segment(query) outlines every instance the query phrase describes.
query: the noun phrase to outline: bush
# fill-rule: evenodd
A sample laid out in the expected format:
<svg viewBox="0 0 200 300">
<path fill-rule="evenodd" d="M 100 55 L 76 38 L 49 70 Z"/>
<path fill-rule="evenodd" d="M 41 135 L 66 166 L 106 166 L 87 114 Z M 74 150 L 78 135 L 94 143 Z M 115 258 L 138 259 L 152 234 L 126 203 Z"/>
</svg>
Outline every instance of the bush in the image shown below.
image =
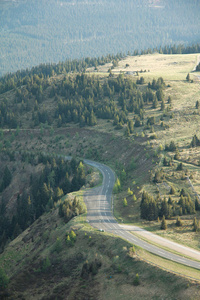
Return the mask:
<svg viewBox="0 0 200 300">
<path fill-rule="evenodd" d="M 137 273 L 133 282 L 134 286 L 136 286 L 140 285 L 140 281 L 138 273 Z"/>
<path fill-rule="evenodd" d="M 154 134 L 150 136 L 150 139 L 157 139 L 157 135 L 155 134 Z"/>
<path fill-rule="evenodd" d="M 125 197 L 123 200 L 123 206 L 126 207 L 127 207 L 128 203 L 127 204 L 127 199 Z"/>
<path fill-rule="evenodd" d="M 133 191 L 129 190 L 131 189 L 129 187 L 127 192 L 129 196 L 133 195 Z"/>
<path fill-rule="evenodd" d="M 137 199 L 135 195 L 133 195 L 133 200 L 134 202 L 138 200 Z"/>
</svg>

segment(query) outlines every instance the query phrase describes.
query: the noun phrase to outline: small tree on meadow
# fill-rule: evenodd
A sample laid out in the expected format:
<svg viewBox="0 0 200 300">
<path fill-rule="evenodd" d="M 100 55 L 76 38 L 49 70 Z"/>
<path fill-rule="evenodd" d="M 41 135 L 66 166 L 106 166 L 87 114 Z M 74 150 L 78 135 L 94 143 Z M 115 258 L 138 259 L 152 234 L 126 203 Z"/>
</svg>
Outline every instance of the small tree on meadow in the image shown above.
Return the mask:
<svg viewBox="0 0 200 300">
<path fill-rule="evenodd" d="M 189 83 L 191 79 L 190 78 L 190 74 L 188 73 L 186 77 L 186 79 Z"/>
<path fill-rule="evenodd" d="M 176 224 L 177 227 L 181 227 L 183 225 L 182 222 L 181 218 L 179 217 L 178 217 L 175 224 Z"/>
</svg>

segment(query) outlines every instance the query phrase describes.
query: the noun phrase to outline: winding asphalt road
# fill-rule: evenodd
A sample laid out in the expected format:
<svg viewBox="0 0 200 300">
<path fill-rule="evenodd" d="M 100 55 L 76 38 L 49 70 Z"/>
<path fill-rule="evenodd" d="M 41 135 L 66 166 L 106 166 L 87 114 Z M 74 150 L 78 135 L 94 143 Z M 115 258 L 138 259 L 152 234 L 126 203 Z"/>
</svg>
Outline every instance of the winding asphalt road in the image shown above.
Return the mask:
<svg viewBox="0 0 200 300">
<path fill-rule="evenodd" d="M 195 261 L 179 256 L 155 246 L 152 245 L 140 239 L 121 227 L 117 222 L 113 216 L 112 209 L 112 192 L 115 181 L 115 175 L 113 171 L 107 166 L 99 163 L 88 160 L 84 160 L 84 163 L 91 166 L 96 168 L 102 173 L 103 177 L 103 182 L 101 186 L 86 191 L 85 196 L 85 201 L 87 208 L 87 219 L 91 226 L 98 229 L 117 235 L 130 242 L 152 253 L 162 257 L 166 258 L 175 262 L 183 264 L 200 270 L 200 262 Z M 198 252 L 198 251 L 192 249 L 189 251 Z M 137 229 L 141 230 L 140 228 Z"/>
</svg>

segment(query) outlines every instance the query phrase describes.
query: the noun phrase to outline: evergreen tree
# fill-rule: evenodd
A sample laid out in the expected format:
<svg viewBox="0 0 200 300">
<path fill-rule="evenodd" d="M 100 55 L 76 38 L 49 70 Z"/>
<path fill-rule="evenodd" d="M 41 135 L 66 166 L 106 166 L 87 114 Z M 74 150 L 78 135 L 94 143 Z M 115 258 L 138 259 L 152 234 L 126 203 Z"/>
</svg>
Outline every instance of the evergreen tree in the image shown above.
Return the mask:
<svg viewBox="0 0 200 300">
<path fill-rule="evenodd" d="M 177 227 L 181 227 L 183 225 L 182 222 L 181 218 L 179 217 L 177 217 L 176 223 L 175 223 Z"/>
<path fill-rule="evenodd" d="M 160 102 L 164 101 L 164 95 L 162 89 L 159 88 L 156 92 L 157 100 Z"/>
<path fill-rule="evenodd" d="M 152 108 L 155 108 L 153 109 L 157 108 L 158 104 L 158 100 L 156 95 L 155 94 L 152 106 Z"/>
<path fill-rule="evenodd" d="M 140 117 L 138 116 L 136 116 L 135 122 L 134 126 L 136 127 L 140 127 L 141 126 Z"/>
<path fill-rule="evenodd" d="M 166 198 L 161 202 L 161 206 L 160 213 L 159 213 L 161 217 L 165 216 L 165 218 L 168 218 L 169 216 L 169 206 L 167 202 Z"/>
<path fill-rule="evenodd" d="M 162 219 L 161 226 L 161 230 L 166 230 L 167 228 L 167 223 L 165 219 L 165 218 L 164 214 Z"/>
<path fill-rule="evenodd" d="M 198 198 L 196 196 L 195 201 L 195 210 L 198 211 L 200 210 L 200 203 Z"/>
<path fill-rule="evenodd" d="M 164 99 L 163 101 L 162 99 L 161 106 L 161 111 L 164 111 L 165 107 Z"/>
<path fill-rule="evenodd" d="M 133 120 L 129 120 L 128 123 L 129 130 L 131 134 L 134 132 L 134 127 Z"/>
<path fill-rule="evenodd" d="M 193 231 L 197 232 L 199 229 L 199 223 L 196 218 L 196 216 L 193 221 Z"/>
<path fill-rule="evenodd" d="M 192 139 L 192 141 L 190 145 L 192 146 L 190 147 L 195 147 L 200 146 L 200 141 L 196 135 L 194 135 Z"/>
<path fill-rule="evenodd" d="M 9 186 L 10 183 L 12 179 L 12 175 L 7 165 L 5 169 L 4 168 L 3 178 L 2 185 L 3 189 L 2 190 L 6 188 L 8 186 Z"/>
<path fill-rule="evenodd" d="M 176 169 L 178 171 L 182 171 L 183 169 L 183 164 L 181 163 L 179 164 L 178 165 Z"/>
<path fill-rule="evenodd" d="M 189 83 L 191 81 L 189 72 L 186 77 L 186 79 Z"/>
<path fill-rule="evenodd" d="M 167 101 L 169 105 L 170 104 L 172 103 L 172 101 L 171 96 L 169 96 Z"/>
</svg>

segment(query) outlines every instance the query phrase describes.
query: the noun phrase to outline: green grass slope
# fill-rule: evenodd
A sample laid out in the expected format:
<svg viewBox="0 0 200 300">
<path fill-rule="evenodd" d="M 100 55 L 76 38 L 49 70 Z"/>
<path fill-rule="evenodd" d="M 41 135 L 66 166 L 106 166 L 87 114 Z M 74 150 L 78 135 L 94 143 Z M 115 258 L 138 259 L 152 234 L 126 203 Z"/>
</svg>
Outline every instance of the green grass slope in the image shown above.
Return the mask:
<svg viewBox="0 0 200 300">
<path fill-rule="evenodd" d="M 66 224 L 58 215 L 58 209 L 53 209 L 52 211 L 44 215 L 33 224 L 24 232 L 9 244 L 4 253 L 0 255 L 0 267 L 5 270 L 9 279 L 9 284 L 7 290 L 1 293 L 1 299 L 69 299 L 99 299 L 141 299 L 196 299 L 200 296 L 199 287 L 196 283 L 172 274 L 152 266 L 140 260 L 134 252 L 131 244 L 117 237 L 93 230 L 85 221 L 84 216 L 78 217 Z M 73 243 L 70 244 L 66 242 L 66 236 L 73 231 L 76 237 Z M 136 273 L 139 277 L 139 281 L 136 280 Z"/>
</svg>

